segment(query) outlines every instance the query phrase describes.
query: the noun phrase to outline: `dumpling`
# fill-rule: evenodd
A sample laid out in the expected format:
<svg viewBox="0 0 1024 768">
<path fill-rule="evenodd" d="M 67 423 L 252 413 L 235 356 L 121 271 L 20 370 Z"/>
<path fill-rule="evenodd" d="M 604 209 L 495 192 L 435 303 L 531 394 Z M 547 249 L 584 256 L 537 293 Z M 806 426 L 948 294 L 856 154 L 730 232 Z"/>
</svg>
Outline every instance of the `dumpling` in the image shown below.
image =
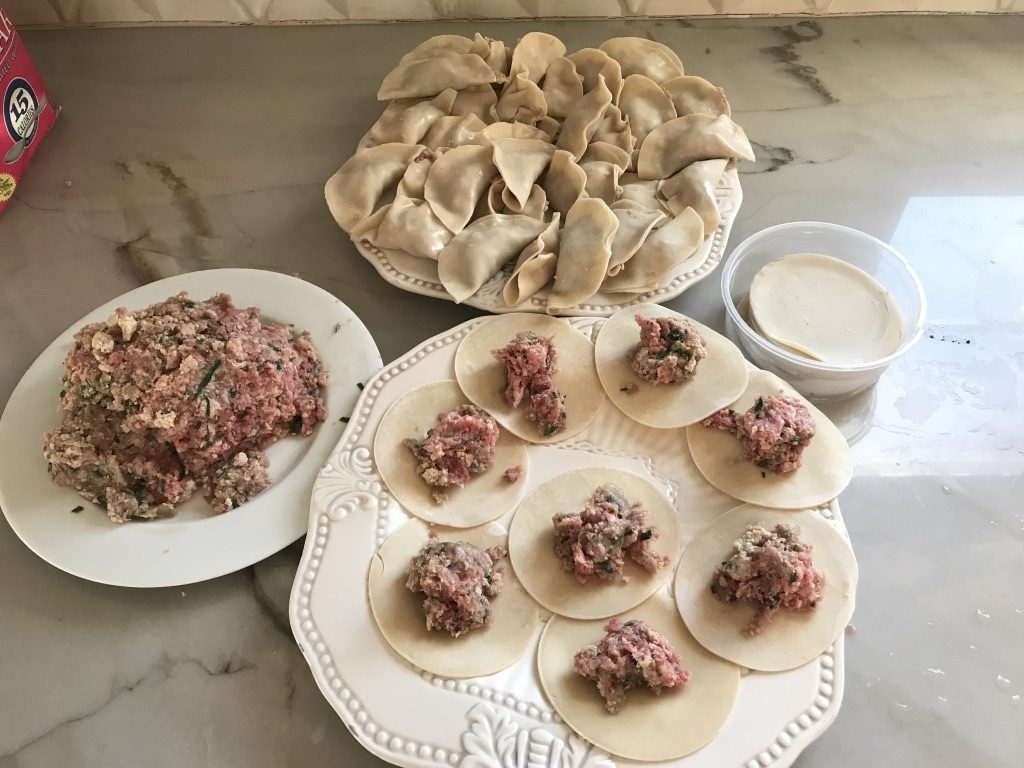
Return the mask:
<svg viewBox="0 0 1024 768">
<path fill-rule="evenodd" d="M 619 63 L 610 57 L 603 51 L 593 48 L 583 48 L 566 57 L 574 64 L 577 72 L 583 80 L 583 87 L 584 93 L 588 92 L 597 87 L 599 77 L 604 79 L 605 84 L 612 96 L 612 102 L 617 102 L 623 79 L 622 71 Z"/>
<path fill-rule="evenodd" d="M 493 146 L 493 162 L 510 192 L 519 203 L 520 207 L 525 206 L 535 183 L 547 168 L 555 148 L 549 143 L 535 139 L 504 139 L 495 142 Z"/>
<path fill-rule="evenodd" d="M 574 103 L 564 121 L 556 143 L 557 147 L 571 153 L 575 159 L 581 158 L 602 121 L 607 107 L 611 104 L 612 94 L 606 86 L 603 77 L 599 75 L 597 85 Z"/>
<path fill-rule="evenodd" d="M 391 102 L 371 129 L 370 138 L 375 145 L 394 142 L 412 144 L 419 143 L 433 122 L 440 117 L 450 114 L 458 93 L 452 89 L 446 89 L 432 99 L 399 99 Z"/>
<path fill-rule="evenodd" d="M 497 174 L 492 158 L 491 147 L 476 145 L 465 145 L 453 148 L 439 155 L 431 167 L 426 180 L 424 197 L 438 218 L 447 228 L 456 233 L 462 230 L 470 220 L 479 201 Z"/>
<path fill-rule="evenodd" d="M 605 292 L 643 293 L 660 287 L 670 272 L 698 252 L 704 240 L 703 224 L 699 215 L 692 209 L 687 209 L 680 214 L 649 234 L 645 241 L 619 273 L 607 279 L 602 287 Z"/>
<path fill-rule="evenodd" d="M 436 157 L 435 153 L 430 150 L 425 150 L 414 158 L 405 171 L 397 187 L 397 194 L 403 195 L 414 198 L 423 198 L 426 179 Z"/>
<path fill-rule="evenodd" d="M 496 106 L 496 113 L 500 121 L 534 124 L 547 115 L 547 106 L 542 92 L 538 85 L 523 73 L 515 75 L 499 99 Z"/>
<path fill-rule="evenodd" d="M 387 100 L 403 98 L 433 96 L 448 88 L 458 89 L 495 82 L 499 78 L 483 58 L 474 54 L 440 53 L 429 58 L 401 62 L 384 78 L 377 95 L 378 100 Z"/>
<path fill-rule="evenodd" d="M 536 123 L 536 127 L 546 135 L 549 142 L 553 142 L 557 134 L 561 127 L 561 122 L 549 116 L 542 116 Z"/>
<path fill-rule="evenodd" d="M 618 180 L 621 170 L 617 165 L 606 161 L 580 162 L 580 166 L 584 171 L 587 178 L 585 189 L 587 196 L 603 200 L 606 204 L 611 205 L 618 198 L 622 191 L 618 184 Z"/>
<path fill-rule="evenodd" d="M 523 248 L 548 227 L 548 223 L 531 217 L 516 215 L 491 214 L 474 222 L 457 234 L 439 254 L 438 265 L 439 280 L 457 304 L 471 296 L 508 261 L 521 252 Z"/>
<path fill-rule="evenodd" d="M 586 173 L 576 162 L 571 153 L 560 149 L 555 149 L 546 173 L 543 178 L 542 185 L 546 193 L 550 207 L 564 217 L 579 198 L 586 195 L 585 190 L 587 179 Z"/>
<path fill-rule="evenodd" d="M 692 207 L 701 217 L 706 232 L 710 233 L 718 227 L 720 220 L 720 215 L 715 193 L 717 185 L 730 161 L 725 159 L 712 159 L 692 163 L 668 179 L 658 183 L 658 195 L 666 201 L 665 206 L 676 216 L 688 207 Z"/>
<path fill-rule="evenodd" d="M 546 194 L 540 185 L 534 183 L 525 203 L 521 204 L 506 186 L 501 191 L 501 202 L 504 208 L 503 212 L 511 214 L 519 214 L 539 219 L 544 219 L 548 206 Z"/>
<path fill-rule="evenodd" d="M 512 123 L 504 122 L 496 122 L 486 126 L 480 133 L 478 143 L 492 144 L 505 139 L 533 139 L 550 143 L 550 138 L 547 133 L 537 127 L 521 123 Z"/>
<path fill-rule="evenodd" d="M 400 63 L 430 58 L 439 55 L 450 53 L 465 54 L 470 52 L 473 46 L 474 40 L 465 36 L 452 34 L 443 34 L 431 37 L 415 47 L 400 59 Z"/>
<path fill-rule="evenodd" d="M 637 37 L 618 37 L 607 40 L 598 47 L 620 64 L 623 77 L 638 74 L 649 78 L 658 84 L 684 74 L 683 63 L 671 48 L 655 41 Z"/>
<path fill-rule="evenodd" d="M 533 241 L 524 248 L 517 261 L 512 274 L 503 289 L 502 296 L 507 306 L 517 306 L 535 294 L 550 282 L 555 273 L 558 251 L 560 215 L 556 212 L 545 230 Z"/>
<path fill-rule="evenodd" d="M 654 80 L 639 74 L 631 74 L 625 78 L 618 104 L 620 110 L 627 119 L 637 146 L 641 146 L 648 134 L 662 124 L 677 117 L 676 111 L 670 98 Z"/>
<path fill-rule="evenodd" d="M 447 116 L 438 118 L 431 126 L 421 141 L 425 145 L 431 149 L 450 148 L 479 142 L 480 137 L 487 126 L 477 116 L 468 114 L 461 116 Z"/>
<path fill-rule="evenodd" d="M 612 243 L 611 252 L 607 274 L 612 277 L 622 271 L 624 265 L 642 245 L 654 227 L 658 226 L 667 218 L 661 210 L 653 210 L 630 200 L 619 200 L 611 205 L 612 212 L 620 222 Z"/>
<path fill-rule="evenodd" d="M 720 158 L 741 158 L 754 161 L 753 150 L 743 130 L 728 117 L 723 115 L 715 118 L 705 114 L 691 114 L 669 121 L 651 132 L 640 149 L 637 164 L 638 175 L 644 179 L 666 179 L 691 163 L 701 160 Z"/>
<path fill-rule="evenodd" d="M 630 163 L 630 154 L 620 147 L 601 141 L 592 141 L 588 146 L 586 151 L 579 162 L 583 163 L 597 161 L 609 162 L 617 165 L 622 172 L 626 172 Z"/>
<path fill-rule="evenodd" d="M 682 116 L 695 113 L 706 114 L 716 117 L 720 115 L 731 116 L 731 110 L 723 90 L 705 79 L 697 76 L 682 76 L 671 80 L 662 84 L 662 88 L 672 101 L 678 116 Z"/>
<path fill-rule="evenodd" d="M 472 45 L 469 52 L 480 56 L 492 69 L 498 77 L 500 83 L 509 73 L 509 65 L 508 50 L 503 41 L 483 36 L 478 31 L 474 37 Z"/>
<path fill-rule="evenodd" d="M 414 256 L 436 260 L 441 251 L 453 237 L 453 233 L 443 225 L 426 202 L 398 193 L 380 224 L 376 236 L 370 240 L 380 248 L 399 250 Z"/>
<path fill-rule="evenodd" d="M 618 220 L 606 203 L 599 199 L 581 198 L 573 206 L 566 217 L 562 232 L 554 282 L 549 294 L 547 312 L 553 314 L 575 307 L 595 294 L 605 278 L 611 254 L 611 247 L 618 225 Z"/>
<path fill-rule="evenodd" d="M 652 210 L 661 210 L 662 206 L 657 194 L 659 180 L 642 180 L 634 173 L 625 173 L 620 178 L 620 184 L 623 189 L 619 199 L 632 201 Z"/>
<path fill-rule="evenodd" d="M 493 86 L 487 84 L 478 86 L 472 86 L 458 91 L 454 102 L 448 114 L 457 116 L 472 115 L 477 117 L 487 124 L 497 121 L 496 106 L 498 98 Z"/>
<path fill-rule="evenodd" d="M 554 36 L 543 32 L 529 32 L 518 41 L 513 51 L 510 70 L 513 75 L 524 73 L 533 83 L 540 83 L 545 76 L 552 61 L 564 56 L 566 52 L 566 48 L 563 42 Z"/>
<path fill-rule="evenodd" d="M 603 116 L 591 138 L 592 142 L 602 142 L 611 144 L 631 154 L 635 146 L 635 142 L 629 122 L 623 117 L 618 107 L 614 104 L 609 104 L 606 108 Z"/>
<path fill-rule="evenodd" d="M 328 206 L 337 223 L 347 232 L 351 232 L 354 226 L 373 212 L 383 195 L 400 180 L 411 162 L 427 148 L 423 145 L 390 143 L 360 150 L 347 160 L 325 185 L 325 195 Z"/>
<path fill-rule="evenodd" d="M 574 63 L 563 56 L 552 61 L 542 84 L 542 89 L 547 105 L 549 115 L 560 119 L 566 117 L 575 103 L 584 95 L 582 78 L 578 75 Z"/>
</svg>

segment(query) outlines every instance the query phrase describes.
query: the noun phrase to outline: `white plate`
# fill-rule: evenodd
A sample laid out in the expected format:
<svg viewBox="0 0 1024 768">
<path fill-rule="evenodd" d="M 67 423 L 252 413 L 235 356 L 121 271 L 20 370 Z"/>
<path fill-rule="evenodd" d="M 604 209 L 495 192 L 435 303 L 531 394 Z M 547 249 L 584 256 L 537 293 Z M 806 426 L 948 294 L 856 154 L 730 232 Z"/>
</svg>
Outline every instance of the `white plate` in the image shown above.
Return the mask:
<svg viewBox="0 0 1024 768">
<path fill-rule="evenodd" d="M 742 192 L 736 168 L 728 168 L 715 191 L 722 221 L 712 235 L 705 239 L 696 257 L 688 260 L 671 273 L 668 283 L 652 291 L 637 295 L 597 293 L 585 303 L 559 314 L 582 316 L 608 316 L 626 307 L 646 302 L 661 303 L 672 299 L 708 275 L 722 259 L 732 226 L 742 202 Z M 436 261 L 411 256 L 404 252 L 380 249 L 366 241 L 355 243 L 357 249 L 376 269 L 387 282 L 413 293 L 450 300 L 450 296 L 439 282 Z M 511 273 L 511 264 L 488 280 L 473 296 L 462 303 L 494 313 L 521 312 L 546 312 L 548 288 L 515 307 L 509 307 L 502 298 L 502 290 Z"/>
<path fill-rule="evenodd" d="M 366 748 L 387 761 L 411 768 L 439 768 L 458 764 L 468 768 L 613 768 L 614 761 L 571 733 L 545 700 L 537 677 L 535 648 L 511 668 L 486 678 L 452 681 L 421 671 L 402 659 L 381 639 L 366 603 L 366 574 L 370 559 L 385 537 L 409 517 L 386 490 L 374 467 L 371 450 L 376 427 L 391 401 L 422 383 L 451 377 L 456 345 L 479 320 L 472 320 L 428 341 L 382 371 L 367 385 L 344 436 L 314 484 L 308 534 L 291 595 L 290 614 L 292 629 L 322 691 L 347 726 Z M 786 766 L 836 718 L 843 692 L 843 637 L 815 661 L 786 673 L 745 675 L 736 706 L 718 738 L 688 758 L 661 764 L 689 768 L 728 768 L 746 766 Z M 564 443 L 531 446 L 529 489 L 566 470 L 598 464 L 636 471 L 663 488 L 680 512 L 684 542 L 701 526 L 738 503 L 704 482 L 688 454 L 683 429 L 655 430 L 628 420 L 606 400 L 594 423 L 578 437 Z M 572 323 L 593 338 L 603 319 L 573 319 Z M 845 532 L 836 502 L 820 512 Z M 498 521 L 507 526 L 509 514 Z"/>
<path fill-rule="evenodd" d="M 13 530 L 36 554 L 60 569 L 89 580 L 121 586 L 150 587 L 182 585 L 230 573 L 265 558 L 300 537 L 305 531 L 309 491 L 316 475 L 343 430 L 340 417 L 349 415 L 359 394 L 358 385 L 379 369 L 382 362 L 371 336 L 353 312 L 334 296 L 302 280 L 273 272 L 244 269 L 219 269 L 176 276 L 140 287 L 94 310 L 58 337 L 33 363 L 14 391 L 0 420 L 0 504 Z M 273 483 L 267 490 L 237 509 L 216 516 L 198 493 L 170 519 L 113 524 L 104 511 L 72 490 L 52 483 L 42 453 L 44 433 L 60 424 L 59 394 L 63 364 L 76 330 L 87 323 L 105 320 L 115 308 L 140 309 L 184 290 L 201 300 L 219 292 L 229 293 L 237 306 L 259 306 L 266 320 L 294 324 L 297 330 L 308 330 L 330 373 L 325 397 L 329 415 L 310 437 L 281 439 L 267 451 Z M 77 505 L 85 508 L 80 514 L 70 513 Z"/>
</svg>

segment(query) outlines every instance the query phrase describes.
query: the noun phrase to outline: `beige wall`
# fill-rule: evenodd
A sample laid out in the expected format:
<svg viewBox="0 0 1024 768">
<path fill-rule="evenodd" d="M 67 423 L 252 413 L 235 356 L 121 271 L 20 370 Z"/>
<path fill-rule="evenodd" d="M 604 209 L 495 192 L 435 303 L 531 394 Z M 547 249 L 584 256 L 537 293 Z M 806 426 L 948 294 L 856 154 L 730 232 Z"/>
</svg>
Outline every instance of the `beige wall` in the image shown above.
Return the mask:
<svg viewBox="0 0 1024 768">
<path fill-rule="evenodd" d="M 18 25 L 62 25 L 178 23 L 274 23 L 487 18 L 685 16 L 805 14 L 848 14 L 890 12 L 969 13 L 1024 13 L 1024 0 L 489 0 L 483 3 L 466 0 L 0 0 L 0 4 Z"/>
</svg>

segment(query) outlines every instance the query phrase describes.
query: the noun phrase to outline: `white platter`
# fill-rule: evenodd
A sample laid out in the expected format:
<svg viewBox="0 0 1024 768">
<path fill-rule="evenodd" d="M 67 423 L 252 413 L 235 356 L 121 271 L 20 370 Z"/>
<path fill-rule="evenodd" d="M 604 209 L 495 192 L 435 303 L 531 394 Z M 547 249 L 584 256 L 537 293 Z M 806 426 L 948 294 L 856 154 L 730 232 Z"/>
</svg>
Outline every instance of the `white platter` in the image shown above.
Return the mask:
<svg viewBox="0 0 1024 768">
<path fill-rule="evenodd" d="M 323 694 L 356 738 L 375 755 L 407 768 L 613 768 L 616 760 L 596 750 L 565 727 L 543 696 L 536 671 L 536 646 L 512 667 L 489 677 L 465 680 L 444 679 L 418 669 L 402 659 L 381 639 L 366 602 L 366 575 L 370 558 L 389 533 L 409 518 L 383 485 L 371 457 L 376 427 L 390 403 L 405 392 L 428 381 L 453 377 L 454 350 L 478 318 L 433 338 L 384 369 L 367 384 L 347 430 L 314 484 L 307 539 L 291 594 L 290 617 L 293 632 Z M 742 678 L 738 702 L 722 732 L 711 744 L 686 758 L 661 765 L 694 768 L 787 767 L 836 718 L 843 694 L 843 637 L 812 663 L 787 672 L 773 674 L 749 673 Z M 564 443 L 532 446 L 527 481 L 530 489 L 567 470 L 596 464 L 634 470 L 663 488 L 680 512 L 685 542 L 703 525 L 738 503 L 704 482 L 688 453 L 683 429 L 655 430 L 628 420 L 606 400 L 594 423 L 577 437 Z M 593 338 L 604 320 L 580 317 L 570 322 Z M 836 501 L 820 512 L 846 535 Z"/>
<path fill-rule="evenodd" d="M 14 532 L 40 557 L 64 571 L 93 581 L 120 586 L 155 587 L 193 583 L 229 573 L 259 561 L 299 538 L 305 532 L 310 487 L 344 427 L 338 420 L 352 411 L 361 383 L 380 368 L 381 358 L 369 333 L 352 311 L 333 295 L 299 279 L 273 272 L 247 269 L 222 269 L 191 273 L 160 280 L 127 293 L 90 312 L 47 347 L 21 379 L 0 418 L 0 504 Z M 173 518 L 122 524 L 111 523 L 104 510 L 65 487 L 52 483 L 42 454 L 43 434 L 60 424 L 59 394 L 63 364 L 76 330 L 85 324 L 105 320 L 115 308 L 140 309 L 184 290 L 202 300 L 218 292 L 229 293 L 237 306 L 259 306 L 266 320 L 294 324 L 299 331 L 308 330 L 330 373 L 325 395 L 329 416 L 309 438 L 286 438 L 267 450 L 273 484 L 255 499 L 225 514 L 215 515 L 199 494 L 181 506 Z M 71 514 L 72 508 L 85 507 L 79 514 Z"/>
<path fill-rule="evenodd" d="M 725 172 L 716 190 L 716 196 L 722 220 L 711 236 L 707 237 L 696 255 L 679 265 L 671 274 L 666 284 L 652 291 L 641 294 L 612 294 L 599 292 L 585 303 L 561 313 L 577 316 L 608 316 L 626 307 L 646 302 L 661 303 L 672 299 L 708 275 L 722 259 L 732 226 L 742 202 L 742 192 L 737 171 L 733 166 Z M 439 282 L 436 261 L 411 256 L 401 251 L 383 250 L 365 241 L 355 243 L 357 249 L 390 284 L 411 292 L 451 301 L 451 297 Z M 493 313 L 524 312 L 546 312 L 548 288 L 515 307 L 508 306 L 502 298 L 502 290 L 511 273 L 511 265 L 507 265 L 463 303 Z"/>
</svg>

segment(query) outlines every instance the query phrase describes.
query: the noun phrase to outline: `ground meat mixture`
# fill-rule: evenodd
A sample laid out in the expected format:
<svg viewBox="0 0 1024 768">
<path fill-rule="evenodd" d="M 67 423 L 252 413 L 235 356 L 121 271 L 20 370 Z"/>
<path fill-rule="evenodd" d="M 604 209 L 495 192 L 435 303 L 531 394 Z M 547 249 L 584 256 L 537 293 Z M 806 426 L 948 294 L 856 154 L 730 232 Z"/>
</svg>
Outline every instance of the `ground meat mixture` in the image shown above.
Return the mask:
<svg viewBox="0 0 1024 768">
<path fill-rule="evenodd" d="M 743 600 L 752 603 L 759 610 L 745 632 L 749 635 L 756 635 L 766 627 L 780 609 L 799 611 L 813 609 L 823 597 L 821 590 L 825 576 L 813 567 L 810 546 L 797 540 L 798 530 L 792 525 L 780 523 L 770 530 L 759 524 L 748 526 L 742 537 L 734 542 L 732 554 L 716 569 L 712 577 L 711 591 L 718 599 L 729 602 Z"/>
<path fill-rule="evenodd" d="M 423 441 L 409 439 L 404 442 L 417 460 L 416 472 L 430 487 L 435 501 L 441 503 L 447 500 L 447 489 L 452 486 L 462 487 L 475 475 L 481 474 L 490 468 L 499 434 L 497 422 L 486 412 L 473 405 L 466 404 L 455 410 L 440 414 L 438 425 L 429 431 Z"/>
<path fill-rule="evenodd" d="M 799 468 L 801 455 L 815 433 L 815 422 L 807 407 L 796 398 L 784 396 L 758 397 L 754 407 L 741 415 L 730 409 L 722 409 L 703 421 L 703 426 L 731 432 L 739 438 L 743 444 L 746 458 L 762 469 L 777 473 L 786 473 Z"/>
<path fill-rule="evenodd" d="M 498 595 L 502 587 L 502 574 L 495 564 L 507 554 L 503 547 L 495 547 L 484 550 L 466 542 L 444 542 L 432 537 L 412 560 L 407 576 L 406 587 L 415 593 L 426 594 L 423 605 L 427 629 L 450 633 L 454 637 L 489 624 L 491 619 L 491 599 Z"/>
<path fill-rule="evenodd" d="M 675 384 L 691 379 L 694 375 L 698 364 L 707 354 L 704 340 L 694 326 L 687 321 L 668 317 L 645 317 L 637 313 L 635 320 L 640 327 L 640 342 L 630 355 L 631 368 L 641 379 L 656 384 Z"/>
<path fill-rule="evenodd" d="M 567 512 L 556 514 L 552 519 L 554 530 L 554 549 L 565 570 L 573 572 L 578 582 L 585 585 L 595 573 L 601 579 L 621 577 L 626 555 L 651 574 L 668 564 L 668 557 L 653 555 L 649 544 L 659 536 L 657 532 L 647 524 L 642 506 L 638 503 L 629 504 L 619 489 L 608 484 L 596 489 L 582 512 Z"/>
<path fill-rule="evenodd" d="M 565 397 L 553 384 L 552 378 L 558 371 L 558 357 L 551 338 L 541 338 L 530 330 L 518 333 L 506 346 L 493 351 L 493 356 L 505 365 L 507 379 L 503 397 L 508 405 L 515 409 L 526 397 L 528 406 L 528 419 L 537 422 L 540 433 L 546 437 L 564 431 L 566 422 Z"/>
<path fill-rule="evenodd" d="M 690 673 L 682 668 L 677 652 L 665 638 L 641 621 L 622 621 L 612 618 L 604 627 L 606 635 L 598 644 L 584 647 L 574 656 L 574 670 L 587 679 L 595 681 L 599 692 L 606 702 L 606 709 L 614 715 L 624 706 L 626 693 L 630 688 L 647 687 L 658 695 L 665 689 L 683 685 L 690 679 Z"/>
<path fill-rule="evenodd" d="M 326 414 L 322 392 L 328 376 L 307 333 L 295 335 L 290 325 L 263 324 L 259 308 L 236 308 L 227 294 L 219 294 L 206 301 L 194 301 L 185 292 L 140 311 L 117 310 L 105 323 L 90 324 L 77 332 L 65 365 L 60 399 L 65 421 L 45 436 L 44 451 L 54 481 L 105 507 L 115 522 L 168 516 L 198 488 L 218 513 L 235 508 L 263 490 L 270 482 L 263 450 L 278 439 L 291 434 L 309 435 Z"/>
<path fill-rule="evenodd" d="M 508 482 L 513 483 L 518 482 L 521 476 L 522 470 L 521 466 L 513 466 L 506 469 L 503 475 Z"/>
</svg>

